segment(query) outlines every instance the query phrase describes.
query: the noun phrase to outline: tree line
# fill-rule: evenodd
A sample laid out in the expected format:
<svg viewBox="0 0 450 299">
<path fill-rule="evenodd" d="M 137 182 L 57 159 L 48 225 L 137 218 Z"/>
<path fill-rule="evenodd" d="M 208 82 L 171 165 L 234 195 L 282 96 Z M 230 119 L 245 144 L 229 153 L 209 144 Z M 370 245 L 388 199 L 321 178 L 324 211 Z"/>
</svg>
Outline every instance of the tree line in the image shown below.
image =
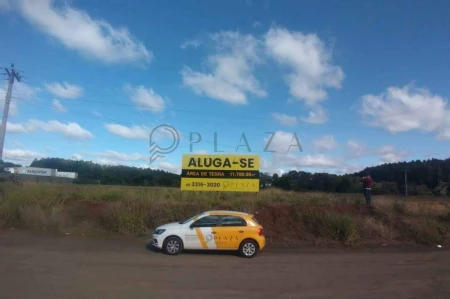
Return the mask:
<svg viewBox="0 0 450 299">
<path fill-rule="evenodd" d="M 325 173 L 312 173 L 301 171 L 292 171 L 279 175 L 260 172 L 261 188 L 277 187 L 285 190 L 302 191 L 313 191 L 346 193 L 361 192 L 362 185 L 360 181 L 361 177 L 370 174 L 374 182 L 372 190 L 373 194 L 398 194 L 419 195 L 450 195 L 450 158 L 443 160 L 437 159 L 419 160 L 407 162 L 389 163 L 368 168 L 352 174 L 340 175 Z M 91 161 L 63 159 L 59 158 L 44 158 L 36 159 L 31 163 L 30 167 L 38 167 L 58 169 L 58 171 L 78 172 L 78 178 L 74 183 L 97 183 L 108 185 L 155 186 L 180 187 L 180 176 L 166 171 L 126 166 L 116 166 L 96 164 Z M 8 167 L 21 166 L 9 162 L 1 162 L 1 167 Z M 406 172 L 407 186 L 405 182 L 405 174 Z"/>
<path fill-rule="evenodd" d="M 393 194 L 424 195 L 450 195 L 450 159 L 441 160 L 439 159 L 429 159 L 424 161 L 417 160 L 408 162 L 388 163 L 373 167 L 369 167 L 359 172 L 345 175 L 337 175 L 325 173 L 311 173 L 300 171 L 291 171 L 280 176 L 276 174 L 270 175 L 266 173 L 261 175 L 261 181 L 264 187 L 272 186 L 286 190 L 303 191 L 314 191 L 347 193 L 362 192 L 362 185 L 360 179 L 364 176 L 370 174 L 374 182 L 372 188 L 372 194 Z"/>
<path fill-rule="evenodd" d="M 52 168 L 65 172 L 74 172 L 78 173 L 78 178 L 73 183 L 86 184 L 121 185 L 138 186 L 154 186 L 177 187 L 181 184 L 179 175 L 161 170 L 148 169 L 119 165 L 103 165 L 95 163 L 91 161 L 63 159 L 61 158 L 44 158 L 42 159 L 35 159 L 30 165 L 30 167 Z"/>
</svg>

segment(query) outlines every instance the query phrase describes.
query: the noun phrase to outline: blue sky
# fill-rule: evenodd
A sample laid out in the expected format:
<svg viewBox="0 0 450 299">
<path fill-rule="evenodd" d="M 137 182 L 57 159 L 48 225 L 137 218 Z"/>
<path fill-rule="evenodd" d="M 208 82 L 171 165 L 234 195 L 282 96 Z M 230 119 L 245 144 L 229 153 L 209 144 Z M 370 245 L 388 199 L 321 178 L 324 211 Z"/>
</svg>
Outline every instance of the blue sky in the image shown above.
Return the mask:
<svg viewBox="0 0 450 299">
<path fill-rule="evenodd" d="M 249 153 L 245 147 L 236 150 L 244 133 L 253 153 L 261 156 L 264 171 L 279 173 L 293 169 L 315 172 L 347 173 L 382 163 L 435 157 L 447 159 L 450 146 L 449 74 L 450 70 L 450 21 L 445 14 L 450 7 L 446 1 L 255 1 L 100 1 L 0 0 L 0 66 L 9 66 L 12 62 L 25 78 L 14 86 L 5 142 L 4 160 L 28 165 L 35 157 L 57 157 L 90 160 L 100 163 L 149 167 L 149 133 L 159 124 L 169 124 L 179 131 L 181 139 L 176 150 L 152 163 L 151 167 L 179 172 L 182 154 L 190 153 L 190 132 L 202 135 L 202 141 L 193 145 L 193 151 L 201 153 L 214 153 L 214 132 L 217 137 L 217 148 L 224 153 Z M 156 131 L 157 142 L 163 148 L 172 142 L 166 131 Z M 274 132 L 274 137 L 268 149 L 276 153 L 264 152 L 267 140 Z M 6 90 L 6 81 L 0 88 L 2 103 Z M 302 152 L 295 145 L 294 133 L 302 145 Z"/>
</svg>

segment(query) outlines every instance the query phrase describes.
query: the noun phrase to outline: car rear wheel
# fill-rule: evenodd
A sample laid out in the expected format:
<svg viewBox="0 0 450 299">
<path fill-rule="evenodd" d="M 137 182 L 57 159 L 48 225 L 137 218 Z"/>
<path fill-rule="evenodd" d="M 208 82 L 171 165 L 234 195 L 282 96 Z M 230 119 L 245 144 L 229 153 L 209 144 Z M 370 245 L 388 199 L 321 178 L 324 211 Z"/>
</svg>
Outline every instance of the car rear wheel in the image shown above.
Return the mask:
<svg viewBox="0 0 450 299">
<path fill-rule="evenodd" d="M 245 240 L 240 244 L 239 251 L 240 255 L 246 258 L 252 258 L 257 255 L 258 250 L 258 246 L 256 242 L 252 240 Z"/>
<path fill-rule="evenodd" d="M 182 242 L 179 238 L 175 237 L 168 237 L 164 242 L 163 249 L 166 254 L 171 255 L 178 255 L 183 250 L 183 246 Z"/>
</svg>

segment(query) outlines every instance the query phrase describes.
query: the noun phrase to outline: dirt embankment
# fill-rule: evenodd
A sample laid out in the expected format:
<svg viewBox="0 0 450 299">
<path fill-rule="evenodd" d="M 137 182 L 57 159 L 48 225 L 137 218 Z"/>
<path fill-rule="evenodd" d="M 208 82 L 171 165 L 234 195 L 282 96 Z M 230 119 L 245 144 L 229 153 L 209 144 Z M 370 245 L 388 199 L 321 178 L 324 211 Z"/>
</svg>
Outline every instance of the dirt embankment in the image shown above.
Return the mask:
<svg viewBox="0 0 450 299">
<path fill-rule="evenodd" d="M 429 245 L 444 244 L 448 243 L 450 235 L 450 217 L 432 218 L 428 215 L 419 218 L 403 206 L 393 207 L 370 207 L 363 204 L 317 205 L 272 204 L 253 212 L 258 220 L 264 227 L 268 244 L 291 247 L 302 245 L 338 245 L 351 246 L 374 245 L 419 244 Z M 83 200 L 66 202 L 65 208 L 74 223 L 81 222 L 90 223 L 92 227 L 111 233 L 143 235 L 151 231 L 155 226 L 174 221 L 181 220 L 170 216 L 170 212 L 158 210 L 149 210 L 146 216 L 139 218 L 143 211 L 137 211 L 133 216 L 132 212 L 125 214 L 121 213 L 123 208 L 120 204 L 104 202 L 95 203 Z M 183 219 L 192 216 L 187 214 Z M 141 226 L 146 227 L 143 233 Z M 170 211 L 170 207 L 166 208 Z"/>
</svg>

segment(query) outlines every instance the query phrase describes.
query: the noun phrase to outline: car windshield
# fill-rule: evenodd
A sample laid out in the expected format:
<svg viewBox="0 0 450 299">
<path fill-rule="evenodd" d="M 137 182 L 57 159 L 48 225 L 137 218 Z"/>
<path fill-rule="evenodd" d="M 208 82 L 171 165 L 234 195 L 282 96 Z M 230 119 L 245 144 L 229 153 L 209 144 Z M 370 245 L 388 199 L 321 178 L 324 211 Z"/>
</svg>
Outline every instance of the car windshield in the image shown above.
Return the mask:
<svg viewBox="0 0 450 299">
<path fill-rule="evenodd" d="M 184 221 L 180 221 L 179 224 L 184 224 L 189 222 L 199 216 L 203 214 L 199 214 L 197 215 L 196 215 Z"/>
</svg>

